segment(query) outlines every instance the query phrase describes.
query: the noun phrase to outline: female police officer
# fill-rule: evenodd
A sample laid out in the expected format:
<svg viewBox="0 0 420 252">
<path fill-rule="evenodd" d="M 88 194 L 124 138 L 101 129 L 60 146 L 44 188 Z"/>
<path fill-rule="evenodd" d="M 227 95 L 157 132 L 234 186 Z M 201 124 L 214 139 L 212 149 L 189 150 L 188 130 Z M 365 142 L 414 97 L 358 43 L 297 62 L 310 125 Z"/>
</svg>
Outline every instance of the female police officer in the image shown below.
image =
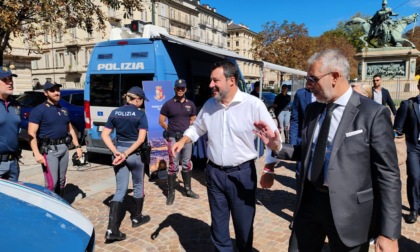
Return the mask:
<svg viewBox="0 0 420 252">
<path fill-rule="evenodd" d="M 122 97 L 126 99 L 126 105 L 112 111 L 102 132 L 101 136 L 104 142 L 112 152 L 114 157 L 113 164 L 117 182 L 116 191 L 110 205 L 109 222 L 105 237 L 107 241 L 122 240 L 126 238 L 125 234 L 119 231 L 120 222 L 119 218 L 123 199 L 127 191 L 130 170 L 132 175 L 134 191 L 133 196 L 135 201 L 136 209 L 135 213 L 131 217 L 132 223 L 132 227 L 137 227 L 150 221 L 150 217 L 142 215 L 144 195 L 143 187 L 144 171 L 144 165 L 141 160 L 140 154 L 138 150 L 141 144 L 145 141 L 148 128 L 148 123 L 145 113 L 139 109 L 145 100 L 148 101 L 143 90 L 139 86 L 134 86 Z M 115 127 L 116 133 L 116 147 L 112 142 L 110 134 Z"/>
</svg>

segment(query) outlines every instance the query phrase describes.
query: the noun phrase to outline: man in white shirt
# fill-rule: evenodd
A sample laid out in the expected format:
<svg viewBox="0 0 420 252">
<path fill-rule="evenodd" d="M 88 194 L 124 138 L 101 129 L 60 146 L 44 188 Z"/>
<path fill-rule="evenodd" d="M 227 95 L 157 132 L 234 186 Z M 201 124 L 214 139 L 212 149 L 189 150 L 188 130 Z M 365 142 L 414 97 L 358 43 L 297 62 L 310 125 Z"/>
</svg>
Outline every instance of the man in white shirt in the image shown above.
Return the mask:
<svg viewBox="0 0 420 252">
<path fill-rule="evenodd" d="M 209 86 L 212 90 L 213 97 L 206 102 L 197 117 L 196 121 L 184 132 L 184 136 L 172 146 L 172 155 L 182 149 L 186 143 L 196 140 L 207 132 L 208 136 L 207 154 L 209 159 L 206 169 L 206 181 L 212 221 L 211 228 L 212 239 L 217 251 L 233 251 L 229 230 L 229 220 L 231 214 L 235 229 L 236 251 L 252 251 L 253 231 L 253 224 L 255 212 L 257 178 L 254 160 L 258 157 L 254 144 L 255 137 L 254 130 L 254 123 L 260 121 L 266 121 L 272 131 L 278 131 L 274 122 L 262 101 L 256 97 L 240 91 L 238 87 L 239 70 L 236 65 L 228 61 L 222 61 L 214 64 L 211 69 L 211 81 Z M 278 137 L 277 145 L 273 149 L 280 148 L 280 137 Z"/>
</svg>

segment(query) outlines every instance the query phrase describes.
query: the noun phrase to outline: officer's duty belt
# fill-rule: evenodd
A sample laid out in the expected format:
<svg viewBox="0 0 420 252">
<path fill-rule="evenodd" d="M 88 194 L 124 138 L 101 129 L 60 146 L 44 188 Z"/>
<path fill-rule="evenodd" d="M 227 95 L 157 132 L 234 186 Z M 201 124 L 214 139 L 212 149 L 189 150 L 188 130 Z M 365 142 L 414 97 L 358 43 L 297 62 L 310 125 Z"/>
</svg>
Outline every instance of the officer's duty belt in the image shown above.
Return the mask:
<svg viewBox="0 0 420 252">
<path fill-rule="evenodd" d="M 66 143 L 66 138 L 60 138 L 58 139 L 49 139 L 49 145 L 53 145 L 64 144 Z"/>
<path fill-rule="evenodd" d="M 8 154 L 0 154 L 0 161 L 4 162 L 5 161 L 9 161 L 17 159 L 17 154 L 15 153 L 10 153 Z"/>
</svg>

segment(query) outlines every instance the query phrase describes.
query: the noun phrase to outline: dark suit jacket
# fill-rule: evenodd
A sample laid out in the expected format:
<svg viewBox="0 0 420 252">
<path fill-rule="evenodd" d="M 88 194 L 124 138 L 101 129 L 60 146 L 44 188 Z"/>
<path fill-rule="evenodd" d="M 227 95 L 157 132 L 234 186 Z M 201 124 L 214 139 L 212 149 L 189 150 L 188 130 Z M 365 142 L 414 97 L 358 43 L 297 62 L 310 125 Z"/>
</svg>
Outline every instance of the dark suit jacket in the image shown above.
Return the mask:
<svg viewBox="0 0 420 252">
<path fill-rule="evenodd" d="M 333 217 L 339 236 L 346 246 L 353 247 L 368 241 L 374 228 L 377 229 L 377 234 L 392 238 L 399 238 L 401 231 L 401 185 L 395 145 L 393 139 L 393 132 L 389 110 L 367 98 L 353 92 L 351 97 L 344 111 L 334 139 L 328 169 L 329 193 Z M 291 148 L 285 144 L 278 157 L 282 158 L 300 158 L 303 164 L 302 170 L 297 189 L 298 200 L 294 216 L 300 209 L 305 181 L 308 175 L 308 165 L 310 161 L 312 140 L 316 124 L 323 108 L 321 103 L 316 102 L 308 105 L 305 114 L 302 132 L 302 145 Z M 376 218 L 372 216 L 379 216 L 376 223 Z"/>
<path fill-rule="evenodd" d="M 289 135 L 290 133 L 290 143 L 293 145 L 297 145 L 301 143 L 301 136 L 302 124 L 306 107 L 312 102 L 312 97 L 311 93 L 308 89 L 304 88 L 303 88 L 296 91 L 293 102 L 292 109 L 291 117 Z"/>
<path fill-rule="evenodd" d="M 395 114 L 396 116 L 396 111 L 395 104 L 394 104 L 392 99 L 390 95 L 388 90 L 384 88 L 381 88 L 382 98 L 382 105 L 386 106 L 387 105 L 389 106 L 394 116 Z M 372 88 L 372 101 L 374 98 L 374 88 Z"/>
<path fill-rule="evenodd" d="M 408 100 L 402 101 L 396 115 L 394 122 L 394 129 L 398 132 L 404 133 L 406 137 L 407 152 L 413 151 L 418 141 L 420 125 L 419 103 L 417 97 L 413 97 Z M 410 108 L 410 102 L 408 101 L 412 101 L 412 107 Z"/>
</svg>

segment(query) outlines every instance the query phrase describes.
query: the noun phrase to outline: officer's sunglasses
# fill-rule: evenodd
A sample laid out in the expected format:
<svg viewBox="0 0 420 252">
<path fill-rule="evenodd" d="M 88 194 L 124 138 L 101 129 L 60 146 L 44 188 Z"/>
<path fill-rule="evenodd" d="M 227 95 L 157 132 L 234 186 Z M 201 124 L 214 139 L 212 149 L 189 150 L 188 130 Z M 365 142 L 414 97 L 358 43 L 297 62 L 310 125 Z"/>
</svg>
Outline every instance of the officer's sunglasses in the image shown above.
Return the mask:
<svg viewBox="0 0 420 252">
<path fill-rule="evenodd" d="M 52 93 L 56 92 L 60 92 L 60 88 L 59 87 L 55 87 L 47 90 Z"/>
<path fill-rule="evenodd" d="M 187 89 L 184 87 L 177 87 L 175 88 L 179 91 L 184 91 Z"/>
<path fill-rule="evenodd" d="M 319 82 L 320 80 L 321 79 L 326 76 L 331 74 L 334 72 L 329 72 L 325 74 L 320 76 L 305 76 L 305 79 L 308 81 L 306 82 L 313 83 L 313 84 Z"/>
<path fill-rule="evenodd" d="M 13 77 L 12 76 L 8 76 L 10 77 L 1 78 L 1 81 L 6 83 L 6 82 L 14 80 L 13 79 Z"/>
</svg>

